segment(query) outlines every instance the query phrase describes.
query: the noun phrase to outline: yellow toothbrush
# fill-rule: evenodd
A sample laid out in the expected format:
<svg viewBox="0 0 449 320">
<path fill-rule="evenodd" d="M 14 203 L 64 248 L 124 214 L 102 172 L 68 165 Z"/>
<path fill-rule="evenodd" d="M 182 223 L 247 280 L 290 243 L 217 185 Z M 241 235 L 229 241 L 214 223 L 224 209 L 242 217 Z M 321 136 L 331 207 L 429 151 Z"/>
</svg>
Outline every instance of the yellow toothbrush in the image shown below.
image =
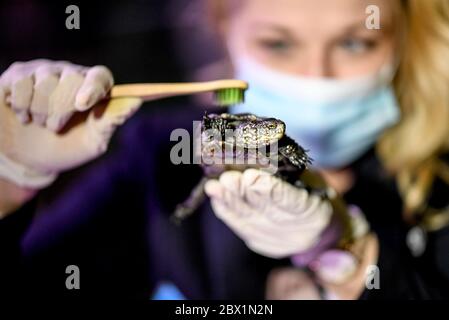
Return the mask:
<svg viewBox="0 0 449 320">
<path fill-rule="evenodd" d="M 132 84 L 125 84 L 115 85 L 111 90 L 109 98 L 138 97 L 142 98 L 145 101 L 150 101 L 174 96 L 194 94 L 208 92 L 214 92 L 215 96 L 215 104 L 219 106 L 228 106 L 244 102 L 244 94 L 248 87 L 248 84 L 243 81 L 230 79 L 232 80 L 220 80 L 207 82 L 185 83 L 164 83 Z"/>
</svg>

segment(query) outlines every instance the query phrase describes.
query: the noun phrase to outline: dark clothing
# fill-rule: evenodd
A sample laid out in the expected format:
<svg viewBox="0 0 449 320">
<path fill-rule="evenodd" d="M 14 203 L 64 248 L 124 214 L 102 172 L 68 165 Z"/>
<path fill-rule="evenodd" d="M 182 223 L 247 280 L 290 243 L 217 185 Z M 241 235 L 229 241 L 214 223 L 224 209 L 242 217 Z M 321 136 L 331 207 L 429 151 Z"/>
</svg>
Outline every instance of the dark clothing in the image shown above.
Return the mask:
<svg viewBox="0 0 449 320">
<path fill-rule="evenodd" d="M 121 129 L 111 150 L 99 160 L 64 176 L 36 199 L 14 214 L 0 222 L 0 246 L 7 257 L 0 262 L 1 294 L 14 289 L 21 294 L 106 298 L 121 297 L 148 299 L 157 283 L 162 280 L 173 281 L 187 297 L 193 299 L 263 299 L 266 278 L 269 271 L 278 266 L 290 264 L 289 259 L 277 260 L 266 258 L 254 253 L 213 214 L 209 202 L 204 203 L 197 213 L 178 227 L 168 220 L 174 207 L 188 196 L 191 189 L 200 179 L 201 171 L 197 165 L 174 165 L 170 159 L 170 149 L 179 141 L 169 141 L 173 129 L 184 128 L 192 132 L 192 121 L 201 119 L 202 109 L 183 108 L 166 110 L 155 114 L 139 114 Z M 421 259 L 412 259 L 405 245 L 406 228 L 401 219 L 401 202 L 394 185 L 383 173 L 373 153 L 369 153 L 354 166 L 358 177 L 356 186 L 345 196 L 348 202 L 359 206 L 366 214 L 381 241 L 381 254 L 379 264 L 381 285 L 379 290 L 367 290 L 361 298 L 447 298 L 449 285 L 448 269 L 449 229 L 428 236 L 428 249 Z M 71 264 L 80 268 L 80 290 L 66 290 L 66 268 Z"/>
<path fill-rule="evenodd" d="M 409 226 L 403 221 L 402 210 L 402 203 L 394 179 L 386 175 L 373 150 L 372 150 L 356 162 L 353 167 L 357 177 L 355 185 L 345 196 L 346 203 L 358 205 L 366 215 L 372 229 L 378 236 L 380 244 L 380 254 L 378 264 L 380 275 L 380 290 L 366 290 L 361 297 L 367 299 L 449 299 L 449 226 L 438 231 L 425 234 L 424 240 L 426 249 L 423 254 L 418 257 L 413 257 L 409 248 L 406 243 L 406 237 L 413 226 Z M 438 180 L 434 183 L 438 188 L 438 197 L 435 192 L 433 197 L 429 202 L 429 206 L 443 208 L 442 203 L 449 204 L 449 189 Z"/>
<path fill-rule="evenodd" d="M 191 131 L 194 119 L 201 119 L 204 110 L 187 109 L 183 111 L 163 112 L 146 116 L 140 114 L 123 128 L 115 144 L 106 156 L 78 172 L 75 181 L 59 181 L 46 192 L 51 201 L 39 206 L 35 218 L 25 230 L 18 230 L 9 243 L 14 246 L 20 240 L 22 269 L 17 275 L 28 292 L 83 296 L 149 298 L 155 285 L 161 280 L 172 280 L 186 296 L 194 299 L 217 298 L 263 298 L 266 273 L 275 266 L 287 262 L 272 260 L 252 253 L 237 236 L 214 216 L 208 202 L 190 219 L 178 227 L 168 220 L 176 205 L 187 197 L 191 189 L 201 178 L 201 170 L 195 165 L 173 165 L 170 159 L 170 148 L 178 142 L 170 142 L 170 134 L 174 129 L 185 128 Z M 80 270 L 80 290 L 68 291 L 65 287 L 65 267 L 76 264 Z M 9 220 L 19 219 L 13 215 L 2 223 L 0 234 L 8 234 Z"/>
</svg>

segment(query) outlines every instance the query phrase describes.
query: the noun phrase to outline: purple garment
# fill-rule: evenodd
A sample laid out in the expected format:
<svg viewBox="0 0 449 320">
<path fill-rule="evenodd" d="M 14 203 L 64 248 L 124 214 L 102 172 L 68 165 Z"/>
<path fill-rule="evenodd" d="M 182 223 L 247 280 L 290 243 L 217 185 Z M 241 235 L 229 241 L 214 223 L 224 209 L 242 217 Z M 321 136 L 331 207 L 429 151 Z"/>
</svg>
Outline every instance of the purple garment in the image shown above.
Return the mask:
<svg viewBox="0 0 449 320">
<path fill-rule="evenodd" d="M 328 227 L 323 231 L 321 236 L 317 244 L 312 248 L 303 253 L 298 254 L 291 257 L 292 261 L 295 266 L 301 267 L 305 267 L 309 265 L 312 261 L 316 259 L 324 252 L 331 249 L 335 248 L 342 235 L 342 226 L 338 221 L 338 217 L 334 216 L 333 217 Z"/>
<path fill-rule="evenodd" d="M 169 222 L 170 215 L 176 205 L 187 197 L 191 189 L 201 178 L 201 170 L 195 165 L 173 165 L 170 160 L 170 149 L 177 141 L 169 141 L 172 130 L 182 127 L 192 132 L 192 121 L 202 118 L 203 110 L 185 108 L 181 110 L 170 110 L 149 114 L 140 113 L 121 129 L 110 150 L 104 157 L 73 173 L 66 175 L 41 196 L 46 200 L 39 207 L 38 214 L 22 239 L 21 246 L 25 258 L 27 270 L 32 282 L 44 283 L 51 290 L 63 289 L 65 265 L 79 264 L 84 294 L 119 295 L 129 295 L 149 298 L 156 284 L 162 281 L 171 281 L 189 298 L 203 299 L 212 298 L 263 298 L 266 275 L 276 265 L 288 263 L 263 257 L 251 252 L 236 235 L 215 217 L 207 201 L 197 213 L 179 227 Z"/>
</svg>

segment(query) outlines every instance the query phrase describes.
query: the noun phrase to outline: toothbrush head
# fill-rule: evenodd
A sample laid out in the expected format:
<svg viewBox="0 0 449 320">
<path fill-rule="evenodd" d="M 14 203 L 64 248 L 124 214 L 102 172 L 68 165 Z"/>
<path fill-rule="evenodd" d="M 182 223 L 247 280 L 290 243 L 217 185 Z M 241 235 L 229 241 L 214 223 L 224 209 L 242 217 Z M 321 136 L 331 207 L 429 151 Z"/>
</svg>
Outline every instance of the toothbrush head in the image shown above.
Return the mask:
<svg viewBox="0 0 449 320">
<path fill-rule="evenodd" d="M 234 105 L 244 103 L 245 91 L 247 90 L 248 86 L 246 82 L 236 80 L 233 82 L 233 86 L 230 86 L 226 88 L 221 88 L 214 91 L 215 95 L 214 96 L 214 101 L 217 106 L 226 107 Z"/>
</svg>

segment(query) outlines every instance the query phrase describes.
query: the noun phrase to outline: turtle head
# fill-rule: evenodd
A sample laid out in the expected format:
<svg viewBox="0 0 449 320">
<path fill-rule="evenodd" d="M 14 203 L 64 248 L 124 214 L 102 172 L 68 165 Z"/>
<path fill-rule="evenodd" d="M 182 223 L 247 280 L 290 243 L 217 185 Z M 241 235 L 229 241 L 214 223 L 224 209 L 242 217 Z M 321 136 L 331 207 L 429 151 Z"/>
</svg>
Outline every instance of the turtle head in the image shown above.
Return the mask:
<svg viewBox="0 0 449 320">
<path fill-rule="evenodd" d="M 251 121 L 243 122 L 237 126 L 236 131 L 237 136 L 237 140 L 242 143 L 249 147 L 257 147 L 265 145 L 269 145 L 274 143 L 278 141 L 284 136 L 286 127 L 284 122 L 280 120 L 273 118 L 263 118 L 255 121 Z"/>
</svg>

